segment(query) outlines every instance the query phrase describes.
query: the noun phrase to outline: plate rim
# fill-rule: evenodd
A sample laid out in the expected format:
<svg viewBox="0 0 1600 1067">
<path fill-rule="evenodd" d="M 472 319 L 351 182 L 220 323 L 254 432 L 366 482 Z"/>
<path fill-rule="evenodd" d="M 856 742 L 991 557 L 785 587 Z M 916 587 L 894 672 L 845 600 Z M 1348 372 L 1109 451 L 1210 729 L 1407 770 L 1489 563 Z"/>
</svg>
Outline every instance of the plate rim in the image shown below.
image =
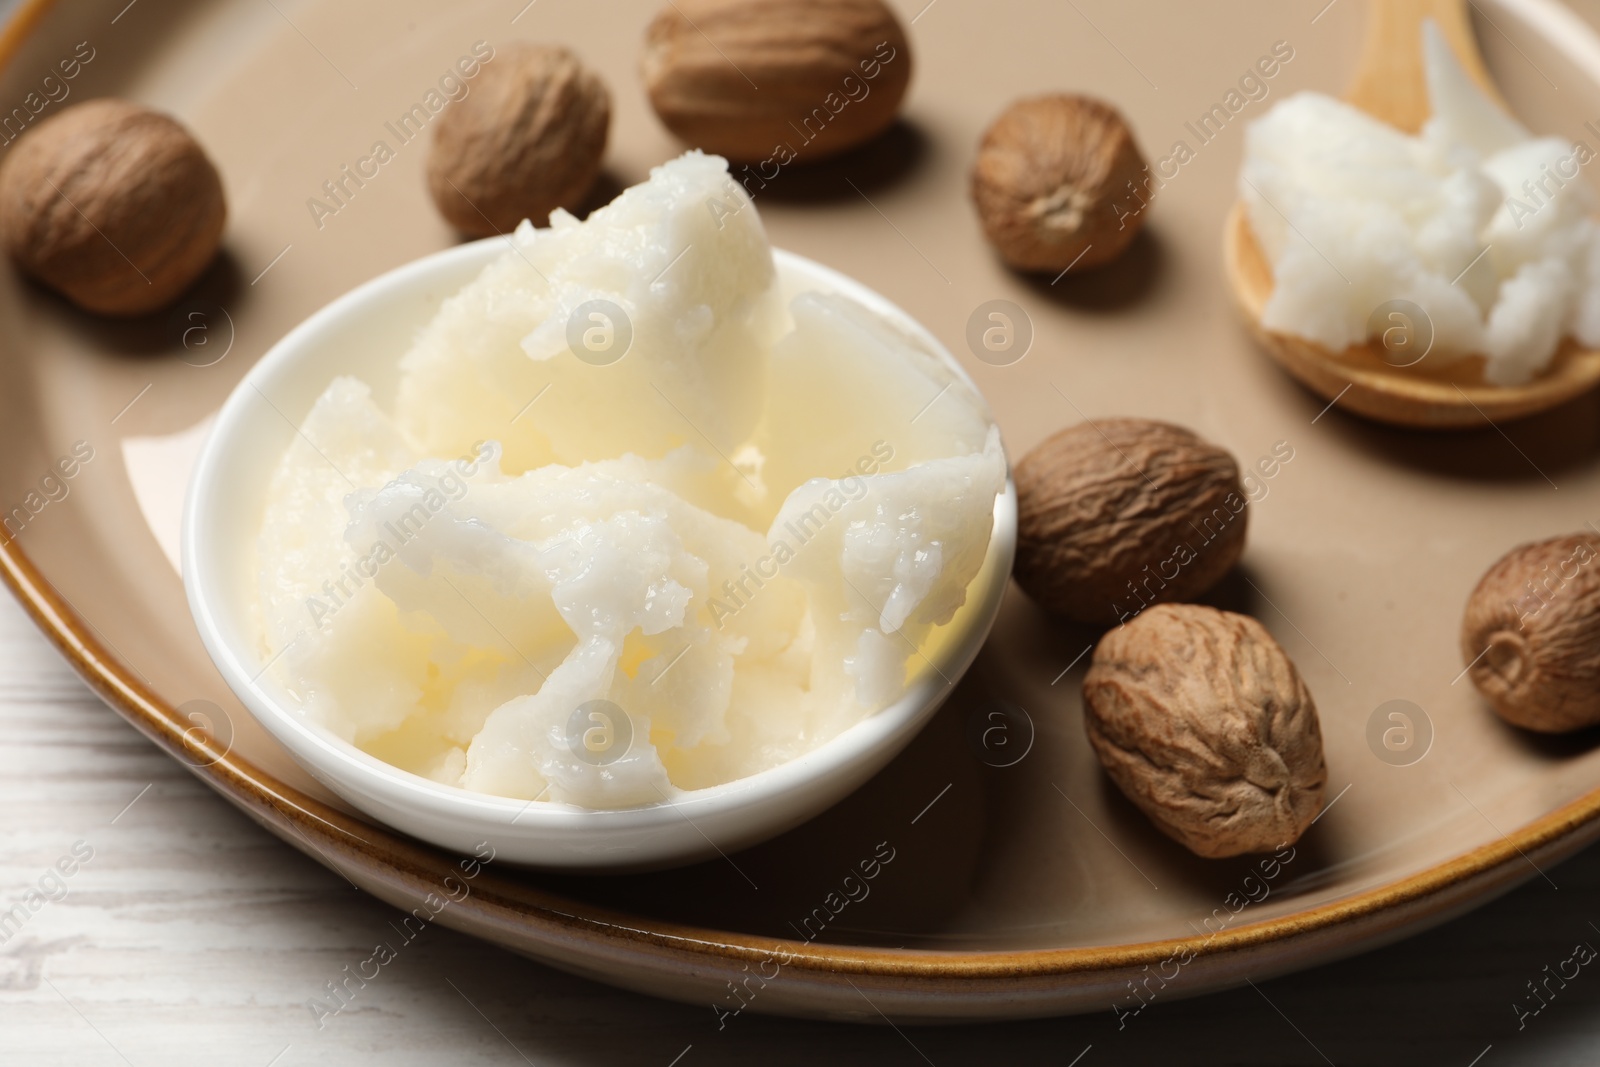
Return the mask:
<svg viewBox="0 0 1600 1067">
<path fill-rule="evenodd" d="M 1570 854 L 1600 836 L 1599 786 L 1507 834 L 1404 877 L 1283 916 L 1230 926 L 1214 934 L 1111 945 L 987 951 L 891 949 L 770 937 L 660 920 L 594 905 L 485 870 L 471 894 L 437 916 L 441 923 L 485 938 L 485 928 L 515 925 L 551 951 L 545 962 L 583 972 L 567 959 L 577 939 L 670 966 L 730 960 L 736 963 L 783 959 L 785 967 L 814 974 L 904 980 L 1020 982 L 1104 973 L 1160 963 L 1183 951 L 1197 959 L 1223 957 L 1349 931 L 1350 938 L 1337 953 L 1360 951 L 1463 910 L 1454 893 L 1467 893 L 1470 907 L 1537 874 L 1532 855 Z M 154 693 L 94 635 L 94 628 L 68 603 L 7 530 L 0 538 L 0 577 L 37 628 L 102 701 L 238 808 L 297 850 L 344 876 L 349 868 L 364 876 L 366 891 L 391 903 L 442 882 L 455 868 L 445 851 L 337 809 L 283 782 L 206 737 L 197 738 L 179 711 Z M 8 65 L 58 0 L 24 0 L 0 30 L 0 70 Z M 1529 21 L 1551 23 L 1551 0 L 1498 0 L 1497 6 L 1518 8 Z M 1400 924 L 1405 932 L 1395 936 L 1378 918 L 1420 906 L 1422 915 Z M 981 1012 L 992 1017 L 1062 1013 L 1027 1008 L 1019 1012 Z M 1231 982 L 1198 980 L 1188 992 L 1198 994 Z M 1510 870 L 1518 862 L 1528 865 L 1526 874 Z M 1336 954 L 1325 947 L 1315 959 Z"/>
</svg>

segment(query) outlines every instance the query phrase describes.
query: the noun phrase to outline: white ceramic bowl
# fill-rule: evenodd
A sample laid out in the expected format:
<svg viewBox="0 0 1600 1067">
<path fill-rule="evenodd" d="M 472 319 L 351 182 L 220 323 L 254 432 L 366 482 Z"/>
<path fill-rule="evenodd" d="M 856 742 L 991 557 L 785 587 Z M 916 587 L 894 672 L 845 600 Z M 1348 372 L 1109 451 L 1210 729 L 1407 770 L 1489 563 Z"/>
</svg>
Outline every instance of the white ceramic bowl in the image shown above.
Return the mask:
<svg viewBox="0 0 1600 1067">
<path fill-rule="evenodd" d="M 968 592 L 968 603 L 950 624 L 956 630 L 900 700 L 801 757 L 745 779 L 677 795 L 671 802 L 623 810 L 590 810 L 568 805 L 500 798 L 442 785 L 381 762 L 307 719 L 261 658 L 252 628 L 254 552 L 266 488 L 275 465 L 315 400 L 338 374 L 356 375 L 371 384 L 381 404 L 394 393 L 400 354 L 441 304 L 507 247 L 493 237 L 427 256 L 370 281 L 328 305 L 285 336 L 247 373 L 221 410 L 194 472 L 183 524 L 183 569 L 188 600 L 202 639 L 228 685 L 265 728 L 313 775 L 361 812 L 430 843 L 467 854 L 487 840 L 501 859 L 542 867 L 595 871 L 650 868 L 690 862 L 755 844 L 811 818 L 854 791 L 898 753 L 929 720 L 975 657 L 995 619 L 1010 572 L 1016 539 L 1016 498 L 1011 484 L 996 502 L 993 534 L 985 563 Z M 949 351 L 905 312 L 857 282 L 797 255 L 774 253 L 784 291 L 823 290 L 845 294 L 901 325 L 971 384 Z"/>
</svg>

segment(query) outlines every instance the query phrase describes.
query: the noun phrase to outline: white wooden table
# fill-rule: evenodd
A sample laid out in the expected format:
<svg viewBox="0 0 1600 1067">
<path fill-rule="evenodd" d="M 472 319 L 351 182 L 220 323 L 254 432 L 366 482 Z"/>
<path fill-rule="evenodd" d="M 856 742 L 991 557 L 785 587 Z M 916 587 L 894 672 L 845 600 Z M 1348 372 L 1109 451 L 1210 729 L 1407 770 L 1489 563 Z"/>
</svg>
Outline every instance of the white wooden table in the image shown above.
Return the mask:
<svg viewBox="0 0 1600 1067">
<path fill-rule="evenodd" d="M 1223 995 L 1154 1005 L 1120 1032 L 1111 1014 L 1030 1023 L 905 1031 L 740 1016 L 719 1032 L 713 1011 L 653 1001 L 559 973 L 442 928 L 432 927 L 322 1028 L 307 1003 L 346 967 L 368 957 L 397 913 L 256 827 L 97 701 L 31 627 L 10 596 L 0 595 L 0 916 L 20 899 L 28 917 L 0 948 L 0 1065 L 294 1067 L 317 1064 L 635 1064 L 694 1067 L 710 1064 L 1073 1064 L 1077 1064 L 1312 1065 L 1324 1064 L 1593 1065 L 1600 1062 L 1600 966 L 1586 968 L 1519 1030 L 1514 1005 L 1582 940 L 1600 947 L 1600 848 L 1549 871 L 1558 890 L 1542 879 L 1452 924 L 1364 957 Z"/>
</svg>

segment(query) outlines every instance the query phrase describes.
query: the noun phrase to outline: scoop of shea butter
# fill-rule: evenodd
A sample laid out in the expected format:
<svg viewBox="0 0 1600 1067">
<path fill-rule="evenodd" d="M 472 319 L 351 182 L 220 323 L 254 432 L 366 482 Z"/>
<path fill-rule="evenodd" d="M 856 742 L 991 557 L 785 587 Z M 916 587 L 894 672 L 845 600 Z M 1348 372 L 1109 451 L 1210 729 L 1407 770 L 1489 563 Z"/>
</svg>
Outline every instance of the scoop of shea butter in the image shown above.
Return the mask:
<svg viewBox="0 0 1600 1067">
<path fill-rule="evenodd" d="M 1595 155 L 1586 145 L 1533 136 L 1485 96 L 1463 70 L 1434 24 L 1424 26 L 1424 56 L 1432 115 L 1419 136 L 1409 136 L 1340 101 L 1316 93 L 1299 93 L 1283 101 L 1248 128 L 1239 188 L 1254 233 L 1273 269 L 1275 288 L 1261 319 L 1265 328 L 1310 339 L 1335 353 L 1370 339 L 1373 311 L 1386 302 L 1405 299 L 1422 309 L 1431 327 L 1433 363 L 1482 354 L 1486 381 L 1499 385 L 1523 384 L 1546 369 L 1565 335 L 1589 347 L 1600 346 L 1600 230 L 1590 218 L 1596 199 L 1578 172 Z"/>
<path fill-rule="evenodd" d="M 689 153 L 581 222 L 557 211 L 549 229 L 519 228 L 506 252 L 444 304 L 402 357 L 394 412 L 382 411 L 363 382 L 339 378 L 316 403 L 274 472 L 257 549 L 262 650 L 309 717 L 396 767 L 477 792 L 605 809 L 641 805 L 755 773 L 806 753 L 902 695 L 940 629 L 958 614 L 985 557 L 1007 465 L 983 402 L 933 355 L 873 311 L 833 294 L 799 293 L 786 303 L 758 215 L 718 158 Z M 568 325 L 596 300 L 622 314 L 629 341 L 615 359 L 580 358 Z"/>
<path fill-rule="evenodd" d="M 545 230 L 525 221 L 510 238 L 513 250 L 445 304 L 404 358 L 395 421 L 430 454 L 460 455 L 491 425 L 513 473 L 553 461 L 573 463 L 631 453 L 658 458 L 682 438 L 701 435 L 726 452 L 749 438 L 764 408 L 767 361 L 749 353 L 770 347 L 782 330 L 784 314 L 775 289 L 772 257 L 759 216 L 720 158 L 692 153 L 654 169 L 651 180 L 627 190 L 584 222 L 558 209 Z M 576 317 L 579 335 L 595 350 L 581 359 L 568 338 Z M 520 410 L 548 386 L 536 418 L 516 418 Z M 597 408 L 615 413 L 616 419 L 595 419 Z"/>
</svg>

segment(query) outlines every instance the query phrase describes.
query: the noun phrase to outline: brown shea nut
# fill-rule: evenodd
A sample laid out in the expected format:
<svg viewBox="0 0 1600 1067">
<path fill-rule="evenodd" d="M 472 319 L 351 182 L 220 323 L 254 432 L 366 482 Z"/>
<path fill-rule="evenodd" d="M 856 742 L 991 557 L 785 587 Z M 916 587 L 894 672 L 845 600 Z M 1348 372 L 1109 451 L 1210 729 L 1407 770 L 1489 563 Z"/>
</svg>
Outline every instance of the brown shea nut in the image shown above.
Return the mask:
<svg viewBox="0 0 1600 1067">
<path fill-rule="evenodd" d="M 1273 850 L 1296 841 L 1322 809 L 1326 774 L 1318 716 L 1312 697 L 1287 654 L 1255 619 L 1198 605 L 1160 605 L 1105 635 L 1096 647 L 1084 684 L 1087 737 L 1109 777 L 1161 830 L 1202 857 L 1217 858 Z"/>
<path fill-rule="evenodd" d="M 1022 271 L 1061 271 L 1104 264 L 1120 255 L 1138 232 L 1151 191 L 1146 164 L 1123 117 L 1110 105 L 1086 96 L 1052 95 L 1018 101 L 1005 111 L 984 134 L 972 174 L 971 193 L 985 234 L 1007 264 Z"/>
<path fill-rule="evenodd" d="M 1019 512 L 1015 578 L 1023 590 L 1047 611 L 1072 621 L 1103 626 L 1122 622 L 1154 603 L 1190 600 L 1208 591 L 1241 557 L 1247 536 L 1248 502 L 1237 463 L 1227 451 L 1176 425 L 1134 417 L 1088 421 L 1057 433 L 1024 456 L 1014 470 Z"/>
<path fill-rule="evenodd" d="M 1582 533 L 1519 546 L 1500 559 L 1483 576 L 1466 604 L 1461 633 L 1461 650 L 1473 682 L 1502 718 L 1515 725 L 1540 732 L 1565 732 L 1600 724 L 1600 535 Z"/>
<path fill-rule="evenodd" d="M 26 131 L 0 165 L 0 242 L 25 271 L 89 311 L 112 315 L 139 315 L 159 309 L 182 293 L 215 257 L 226 218 L 225 199 L 219 173 L 191 134 L 171 117 L 125 100 L 97 99 L 69 107 Z"/>
<path fill-rule="evenodd" d="M 599 175 L 607 141 L 611 111 L 610 94 L 603 82 L 564 47 L 516 43 L 499 47 L 464 97 L 444 110 L 437 121 L 427 172 L 429 191 L 442 216 L 465 235 L 486 236 L 510 232 L 525 218 L 542 227 L 555 209 L 577 209 Z"/>
<path fill-rule="evenodd" d="M 872 139 L 893 124 L 911 78 L 912 62 L 908 39 L 893 12 L 880 0 L 672 0 L 648 26 L 642 69 L 651 104 L 663 123 L 683 141 L 738 163 L 763 164 L 757 171 L 784 166 L 798 159 L 810 163 L 838 154 Z"/>
</svg>

